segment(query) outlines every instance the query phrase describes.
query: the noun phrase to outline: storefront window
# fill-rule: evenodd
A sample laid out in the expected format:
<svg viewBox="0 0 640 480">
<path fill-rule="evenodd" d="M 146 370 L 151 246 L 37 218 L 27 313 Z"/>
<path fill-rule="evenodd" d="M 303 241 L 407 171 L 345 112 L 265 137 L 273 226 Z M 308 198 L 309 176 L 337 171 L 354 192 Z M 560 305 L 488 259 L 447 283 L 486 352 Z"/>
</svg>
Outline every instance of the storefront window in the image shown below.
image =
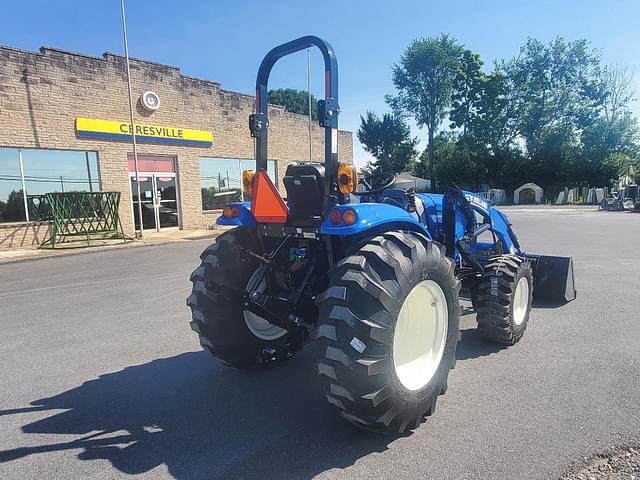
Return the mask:
<svg viewBox="0 0 640 480">
<path fill-rule="evenodd" d="M 241 178 L 243 170 L 255 169 L 255 160 L 240 159 L 210 158 L 204 157 L 200 159 L 200 166 L 202 201 L 202 206 L 203 210 L 207 210 L 222 209 L 226 203 L 242 200 L 242 185 Z M 269 160 L 267 166 L 267 173 L 277 186 L 276 167 L 276 161 Z"/>
<path fill-rule="evenodd" d="M 42 208 L 44 195 L 53 192 L 100 191 L 97 160 L 97 153 L 91 152 L 33 149 L 0 148 L 0 223 L 46 220 L 46 208 Z M 26 188 L 26 201 L 29 210 L 25 212 L 25 200 L 23 192 L 23 181 Z M 19 168 L 21 159 L 23 171 Z"/>
<path fill-rule="evenodd" d="M 26 220 L 18 151 L 17 149 L 0 148 L 0 222 L 4 223 L 9 222 L 18 222 Z"/>
</svg>

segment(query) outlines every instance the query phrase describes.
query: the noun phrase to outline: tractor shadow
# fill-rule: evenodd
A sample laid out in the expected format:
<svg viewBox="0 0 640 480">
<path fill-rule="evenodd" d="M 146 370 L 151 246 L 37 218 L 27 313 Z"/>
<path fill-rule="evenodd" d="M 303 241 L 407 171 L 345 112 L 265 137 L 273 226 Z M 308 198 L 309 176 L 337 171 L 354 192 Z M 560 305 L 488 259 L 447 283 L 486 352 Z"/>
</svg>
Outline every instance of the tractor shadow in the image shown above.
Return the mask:
<svg viewBox="0 0 640 480">
<path fill-rule="evenodd" d="M 468 328 L 461 325 L 461 339 L 457 346 L 456 355 L 456 360 L 466 360 L 485 356 L 500 352 L 510 346 L 489 341 L 484 338 L 476 326 L 475 317 L 467 318 L 476 315 L 471 303 L 471 298 L 468 290 L 462 290 L 460 296 L 461 301 L 463 308 L 461 314 L 461 320 Z M 537 309 L 555 309 L 566 305 L 566 302 L 562 302 L 535 300 L 532 304 L 532 313 Z"/>
<path fill-rule="evenodd" d="M 30 420 L 39 412 L 49 415 L 21 426 L 24 434 L 37 434 L 27 440 L 29 445 L 0 452 L 0 463 L 14 461 L 36 454 L 78 450 L 77 457 L 82 460 L 106 459 L 118 470 L 127 474 L 140 474 L 164 464 L 172 476 L 179 479 L 310 478 L 331 468 L 345 468 L 372 452 L 383 452 L 396 437 L 367 434 L 341 420 L 326 403 L 321 394 L 313 360 L 316 346 L 311 345 L 294 359 L 278 367 L 252 372 L 240 371 L 220 366 L 205 352 L 192 352 L 128 367 L 113 373 L 108 373 L 54 396 L 33 401 L 29 407 L 0 411 L 0 415 L 28 414 Z M 42 435 L 64 435 L 64 442 L 50 437 L 43 444 Z"/>
<path fill-rule="evenodd" d="M 532 309 L 555 309 L 560 308 L 568 304 L 570 302 L 560 301 L 554 301 L 546 300 L 534 299 L 532 303 Z"/>
<path fill-rule="evenodd" d="M 339 418 L 322 397 L 314 363 L 318 345 L 311 344 L 290 361 L 272 368 L 246 372 L 221 366 L 205 352 L 190 352 L 107 373 L 60 394 L 34 401 L 28 406 L 0 411 L 0 415 L 24 415 L 30 420 L 20 428 L 27 436 L 26 445 L 0 452 L 0 463 L 18 461 L 32 455 L 72 452 L 81 460 L 106 459 L 118 471 L 131 475 L 145 473 L 163 464 L 176 479 L 311 478 L 330 469 L 345 469 L 372 452 L 383 452 L 398 436 L 382 436 L 362 432 Z M 497 353 L 503 346 L 485 341 L 474 327 L 463 330 L 456 357 L 459 361 Z M 57 441 L 55 435 L 65 436 L 63 441 Z"/>
<path fill-rule="evenodd" d="M 467 360 L 489 355 L 495 353 L 499 352 L 508 346 L 486 340 L 476 327 L 461 330 L 461 339 L 456 350 L 456 360 Z"/>
</svg>

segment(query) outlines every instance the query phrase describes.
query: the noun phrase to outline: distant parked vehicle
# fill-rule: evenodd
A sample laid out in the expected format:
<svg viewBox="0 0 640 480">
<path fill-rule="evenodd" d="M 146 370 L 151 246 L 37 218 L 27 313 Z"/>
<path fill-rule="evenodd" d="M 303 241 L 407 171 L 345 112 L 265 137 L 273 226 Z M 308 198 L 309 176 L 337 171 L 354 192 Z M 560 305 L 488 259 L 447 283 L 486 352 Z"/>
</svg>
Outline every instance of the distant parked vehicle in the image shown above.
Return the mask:
<svg viewBox="0 0 640 480">
<path fill-rule="evenodd" d="M 623 211 L 625 210 L 640 211 L 640 198 L 638 185 L 630 185 L 618 191 L 612 191 L 612 196 L 603 199 L 599 205 L 598 210 L 603 211 Z"/>
</svg>

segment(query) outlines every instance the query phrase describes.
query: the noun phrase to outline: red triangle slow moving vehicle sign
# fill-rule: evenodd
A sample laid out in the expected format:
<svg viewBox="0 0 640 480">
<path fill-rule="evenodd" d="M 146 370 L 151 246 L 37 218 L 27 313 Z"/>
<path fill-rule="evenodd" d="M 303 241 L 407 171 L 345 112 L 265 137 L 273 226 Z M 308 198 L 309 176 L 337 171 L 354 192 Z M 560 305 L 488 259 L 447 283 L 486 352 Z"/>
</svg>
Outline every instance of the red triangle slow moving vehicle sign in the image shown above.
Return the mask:
<svg viewBox="0 0 640 480">
<path fill-rule="evenodd" d="M 251 211 L 257 222 L 270 223 L 285 223 L 287 219 L 287 207 L 265 170 L 259 170 L 256 174 L 254 180 L 254 190 Z"/>
</svg>

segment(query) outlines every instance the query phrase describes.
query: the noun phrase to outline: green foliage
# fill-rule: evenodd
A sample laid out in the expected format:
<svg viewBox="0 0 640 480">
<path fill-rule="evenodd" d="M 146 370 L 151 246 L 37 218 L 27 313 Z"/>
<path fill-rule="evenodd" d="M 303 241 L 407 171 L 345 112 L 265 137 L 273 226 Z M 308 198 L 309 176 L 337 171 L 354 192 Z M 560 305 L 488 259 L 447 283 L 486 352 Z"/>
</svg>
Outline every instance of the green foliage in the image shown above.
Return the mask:
<svg viewBox="0 0 640 480">
<path fill-rule="evenodd" d="M 478 113 L 482 104 L 482 98 L 484 86 L 487 77 L 483 74 L 481 70 L 483 63 L 478 55 L 465 48 L 458 60 L 458 66 L 453 84 L 451 108 L 449 114 L 452 129 L 457 128 L 462 129 L 461 134 L 468 162 L 471 161 L 470 154 L 469 136 L 478 117 Z"/>
<path fill-rule="evenodd" d="M 413 41 L 393 68 L 393 81 L 398 94 L 385 97 L 395 111 L 412 116 L 419 127 L 426 127 L 429 136 L 427 149 L 413 165 L 413 174 L 437 180 L 441 190 L 453 181 L 468 188 L 478 188 L 481 184 L 509 190 L 527 181 L 534 181 L 550 192 L 572 185 L 604 186 L 613 183 L 623 173 L 640 178 L 640 129 L 628 106 L 635 100 L 633 77 L 627 68 L 602 66 L 600 56 L 586 40 L 566 41 L 560 37 L 546 44 L 530 38 L 512 60 L 496 62 L 490 72 L 484 72 L 481 58 L 448 35 Z M 450 130 L 438 133 L 447 119 Z"/>
<path fill-rule="evenodd" d="M 580 136 L 582 145 L 581 158 L 574 166 L 575 176 L 592 185 L 607 185 L 619 177 L 619 173 L 625 173 L 638 157 L 639 149 L 636 143 L 638 136 L 638 123 L 636 118 L 632 116 L 630 112 L 625 112 L 608 121 L 605 116 L 596 118 L 593 122 L 581 131 Z"/>
<path fill-rule="evenodd" d="M 269 103 L 276 105 L 284 106 L 286 111 L 299 114 L 308 115 L 309 111 L 308 95 L 308 91 L 286 88 L 284 89 L 276 89 L 268 91 L 269 99 Z M 317 99 L 311 94 L 311 107 L 312 119 L 317 121 Z"/>
<path fill-rule="evenodd" d="M 578 128 L 588 124 L 596 113 L 598 106 L 602 99 L 602 92 L 595 88 L 596 81 L 599 70 L 599 58 L 596 53 L 588 50 L 588 43 L 584 40 L 566 42 L 562 38 L 558 38 L 547 45 L 530 38 L 521 49 L 518 57 L 502 64 L 515 100 L 514 112 L 519 133 L 526 145 L 527 153 L 534 158 L 544 146 L 547 136 L 556 135 L 556 131 L 572 127 Z"/>
<path fill-rule="evenodd" d="M 459 141 L 454 134 L 441 132 L 436 139 L 434 153 L 433 157 L 435 162 L 434 167 L 441 188 L 447 188 L 452 182 L 460 186 L 477 188 L 477 180 L 480 174 L 476 165 L 472 164 L 468 161 L 467 150 L 463 143 Z"/>
<path fill-rule="evenodd" d="M 386 100 L 396 112 L 412 115 L 419 127 L 426 127 L 428 134 L 428 156 L 433 158 L 434 148 L 434 140 L 440 125 L 444 120 L 452 101 L 452 97 L 456 75 L 459 70 L 459 58 L 462 52 L 462 48 L 457 41 L 448 35 L 443 35 L 413 41 L 403 54 L 398 63 L 393 66 L 392 73 L 392 79 L 397 91 L 397 96 L 387 96 Z M 429 170 L 432 185 L 435 184 L 435 162 L 430 157 Z"/>
<path fill-rule="evenodd" d="M 17 222 L 26 220 L 24 205 L 23 191 L 21 189 L 17 191 L 13 189 L 9 194 L 6 202 L 0 201 L 0 222 Z"/>
<path fill-rule="evenodd" d="M 401 117 L 388 113 L 383 114 L 382 118 L 373 112 L 367 110 L 365 117 L 361 116 L 361 123 L 357 133 L 358 138 L 363 145 L 366 151 L 370 153 L 376 158 L 376 162 L 367 170 L 371 173 L 386 172 L 397 173 L 411 169 L 417 155 L 417 139 L 411 137 L 410 128 Z"/>
<path fill-rule="evenodd" d="M 411 172 L 414 175 L 420 178 L 424 178 L 425 179 L 429 177 L 429 162 L 428 153 L 426 149 L 414 163 Z"/>
<path fill-rule="evenodd" d="M 632 163 L 629 167 L 629 172 L 631 181 L 636 184 L 640 184 L 640 161 L 636 160 L 636 161 Z"/>
</svg>

